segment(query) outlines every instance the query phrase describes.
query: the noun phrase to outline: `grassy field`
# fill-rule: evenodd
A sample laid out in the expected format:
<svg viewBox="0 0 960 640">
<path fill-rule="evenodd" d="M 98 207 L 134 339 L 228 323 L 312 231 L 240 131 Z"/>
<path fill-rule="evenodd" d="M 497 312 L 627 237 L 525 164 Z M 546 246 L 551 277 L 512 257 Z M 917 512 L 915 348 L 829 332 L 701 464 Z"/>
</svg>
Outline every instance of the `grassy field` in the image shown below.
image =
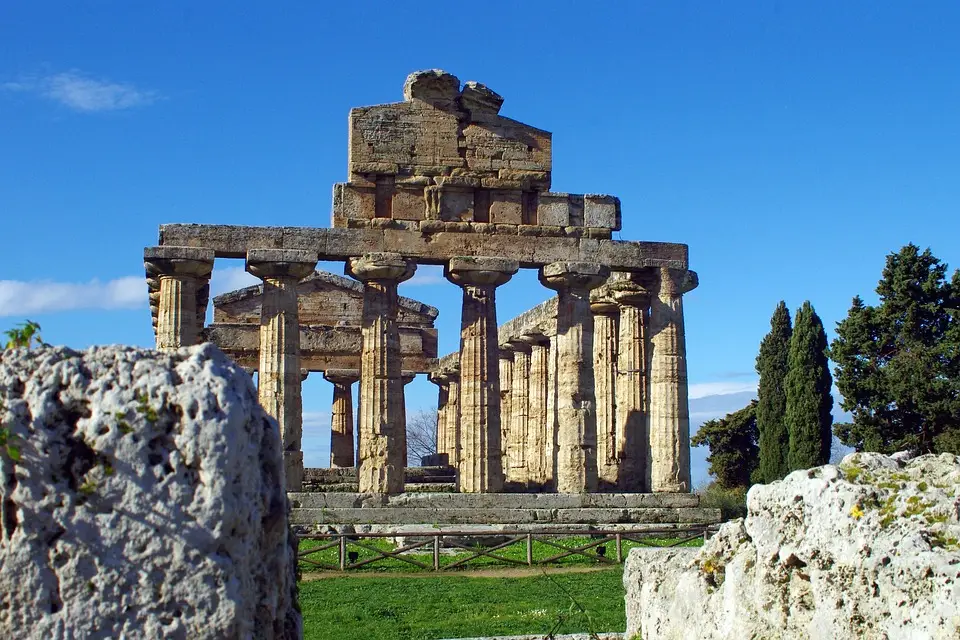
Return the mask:
<svg viewBox="0 0 960 640">
<path fill-rule="evenodd" d="M 469 577 L 469 573 L 393 577 L 362 574 L 300 582 L 300 602 L 303 613 L 306 640 L 434 640 L 442 638 L 555 632 L 559 633 L 624 631 L 625 623 L 622 566 L 597 571 L 546 575 L 520 578 L 490 577 Z"/>
</svg>

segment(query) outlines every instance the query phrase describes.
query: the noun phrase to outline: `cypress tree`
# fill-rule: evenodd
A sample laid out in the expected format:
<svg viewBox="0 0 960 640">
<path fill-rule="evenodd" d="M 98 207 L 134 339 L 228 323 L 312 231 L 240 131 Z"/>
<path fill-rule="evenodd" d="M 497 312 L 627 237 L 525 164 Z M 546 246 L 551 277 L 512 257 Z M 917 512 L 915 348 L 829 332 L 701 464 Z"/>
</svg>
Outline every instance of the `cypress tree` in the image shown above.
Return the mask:
<svg viewBox="0 0 960 640">
<path fill-rule="evenodd" d="M 832 431 L 832 398 L 831 391 L 832 379 L 828 368 L 826 335 L 821 321 L 808 300 L 797 312 L 790 344 L 788 372 L 786 378 L 786 422 L 789 435 L 789 465 L 792 470 L 803 469 L 828 463 L 830 455 Z"/>
<path fill-rule="evenodd" d="M 756 418 L 759 435 L 759 454 L 758 481 L 767 483 L 783 478 L 789 471 L 789 438 L 785 420 L 786 414 L 786 403 L 785 380 L 787 375 L 789 350 L 792 331 L 790 314 L 784 301 L 780 301 L 771 318 L 771 330 L 762 340 L 756 362 L 756 369 L 759 375 L 758 398 L 756 409 Z"/>
</svg>

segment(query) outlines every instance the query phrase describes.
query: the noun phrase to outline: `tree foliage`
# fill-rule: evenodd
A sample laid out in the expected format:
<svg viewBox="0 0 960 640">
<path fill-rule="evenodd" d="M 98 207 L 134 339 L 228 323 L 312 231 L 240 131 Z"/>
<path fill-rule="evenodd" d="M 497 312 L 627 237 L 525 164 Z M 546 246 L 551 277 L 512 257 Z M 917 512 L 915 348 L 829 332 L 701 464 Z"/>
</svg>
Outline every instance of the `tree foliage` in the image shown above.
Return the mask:
<svg viewBox="0 0 960 640">
<path fill-rule="evenodd" d="M 707 421 L 701 426 L 690 442 L 695 446 L 706 445 L 710 451 L 707 460 L 709 464 L 709 471 L 716 479 L 717 484 L 726 489 L 750 486 L 752 475 L 757 467 L 758 453 L 758 437 L 756 417 L 757 401 L 752 401 L 749 406 L 729 414 L 723 418 Z"/>
<path fill-rule="evenodd" d="M 832 381 L 828 365 L 826 336 L 822 322 L 809 301 L 805 301 L 796 314 L 788 358 L 788 371 L 785 379 L 786 399 L 786 423 L 789 435 L 789 465 L 791 470 L 800 469 L 826 464 L 830 458 L 832 435 Z"/>
<path fill-rule="evenodd" d="M 788 369 L 790 339 L 792 334 L 791 314 L 782 300 L 776 308 L 771 318 L 771 330 L 762 340 L 756 362 L 756 369 L 759 375 L 758 400 L 756 411 L 757 427 L 759 434 L 759 456 L 758 481 L 771 482 L 784 477 L 789 471 L 789 441 L 786 423 L 786 400 L 785 381 Z"/>
<path fill-rule="evenodd" d="M 867 306 L 860 297 L 855 297 L 846 318 L 837 325 L 837 337 L 831 345 L 838 388 L 843 397 L 842 407 L 853 414 L 853 422 L 835 425 L 836 434 L 844 444 L 862 450 L 888 453 L 905 449 L 920 452 L 960 452 L 960 270 L 947 279 L 947 267 L 927 249 L 921 253 L 914 244 L 908 244 L 898 252 L 889 254 L 878 285 L 879 305 Z"/>
</svg>

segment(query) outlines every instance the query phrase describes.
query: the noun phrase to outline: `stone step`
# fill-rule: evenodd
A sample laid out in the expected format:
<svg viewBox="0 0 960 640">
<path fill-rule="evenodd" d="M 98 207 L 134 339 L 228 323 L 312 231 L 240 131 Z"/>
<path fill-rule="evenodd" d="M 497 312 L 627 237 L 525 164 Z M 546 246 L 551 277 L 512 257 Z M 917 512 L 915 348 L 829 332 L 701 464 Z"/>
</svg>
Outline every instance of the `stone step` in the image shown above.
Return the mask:
<svg viewBox="0 0 960 640">
<path fill-rule="evenodd" d="M 288 494 L 292 500 L 294 496 L 322 496 L 329 493 L 339 496 L 348 495 L 352 496 L 369 495 L 358 493 L 358 484 L 354 482 L 343 482 L 310 486 L 305 484 L 306 491 Z M 405 483 L 405 489 L 412 492 L 432 494 L 441 493 L 456 493 L 456 486 L 454 482 L 436 482 L 414 483 Z M 355 497 L 336 501 L 341 506 L 352 506 L 356 501 Z M 307 498 L 303 501 L 319 507 L 327 506 L 327 500 L 313 501 Z"/>
<path fill-rule="evenodd" d="M 447 525 L 470 524 L 503 524 L 524 525 L 538 523 L 550 523 L 558 525 L 577 524 L 647 523 L 654 524 L 708 524 L 720 521 L 719 509 L 693 508 L 582 508 L 558 509 L 456 508 L 382 507 L 350 508 L 346 507 L 326 508 L 300 508 L 291 509 L 291 525 L 324 524 L 439 524 Z"/>
<path fill-rule="evenodd" d="M 605 523 L 601 525 L 577 523 L 559 525 L 555 523 L 499 524 L 420 524 L 306 524 L 294 525 L 294 530 L 300 535 L 332 533 L 415 534 L 423 533 L 425 537 L 437 533 L 462 534 L 474 536 L 496 535 L 519 530 L 536 534 L 554 532 L 560 530 L 566 533 L 574 533 L 581 532 L 585 535 L 592 535 L 599 531 L 610 531 L 628 533 L 640 533 L 656 532 L 652 535 L 663 537 L 671 537 L 684 535 L 673 531 L 683 532 L 715 525 L 700 523 Z M 414 534 L 411 539 L 421 539 Z"/>
<path fill-rule="evenodd" d="M 560 494 L 553 493 L 533 494 L 496 493 L 484 494 L 438 493 L 417 493 L 414 488 L 418 485 L 406 484 L 409 492 L 385 498 L 368 494 L 336 492 L 332 494 L 305 492 L 288 494 L 293 504 L 298 507 L 309 508 L 355 508 L 369 506 L 416 508 L 454 508 L 531 509 L 624 508 L 634 509 L 649 508 L 690 508 L 699 506 L 699 495 L 686 493 L 616 493 Z"/>
<path fill-rule="evenodd" d="M 328 484 L 357 481 L 357 468 L 345 467 L 343 468 L 304 468 L 304 482 L 312 484 Z M 404 474 L 406 483 L 454 482 L 456 474 L 455 469 L 451 467 L 407 467 Z"/>
</svg>

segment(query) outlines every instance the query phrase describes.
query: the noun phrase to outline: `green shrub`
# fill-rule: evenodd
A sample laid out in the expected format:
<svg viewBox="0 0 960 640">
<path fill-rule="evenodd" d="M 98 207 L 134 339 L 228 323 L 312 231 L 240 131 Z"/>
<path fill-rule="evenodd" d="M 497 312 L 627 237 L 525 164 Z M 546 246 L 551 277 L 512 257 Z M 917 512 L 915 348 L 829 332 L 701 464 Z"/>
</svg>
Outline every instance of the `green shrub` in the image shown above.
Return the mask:
<svg viewBox="0 0 960 640">
<path fill-rule="evenodd" d="M 719 485 L 714 481 L 696 491 L 700 498 L 700 506 L 706 508 L 720 508 L 724 520 L 746 517 L 746 501 L 747 487 L 737 487 L 730 490 Z"/>
</svg>

